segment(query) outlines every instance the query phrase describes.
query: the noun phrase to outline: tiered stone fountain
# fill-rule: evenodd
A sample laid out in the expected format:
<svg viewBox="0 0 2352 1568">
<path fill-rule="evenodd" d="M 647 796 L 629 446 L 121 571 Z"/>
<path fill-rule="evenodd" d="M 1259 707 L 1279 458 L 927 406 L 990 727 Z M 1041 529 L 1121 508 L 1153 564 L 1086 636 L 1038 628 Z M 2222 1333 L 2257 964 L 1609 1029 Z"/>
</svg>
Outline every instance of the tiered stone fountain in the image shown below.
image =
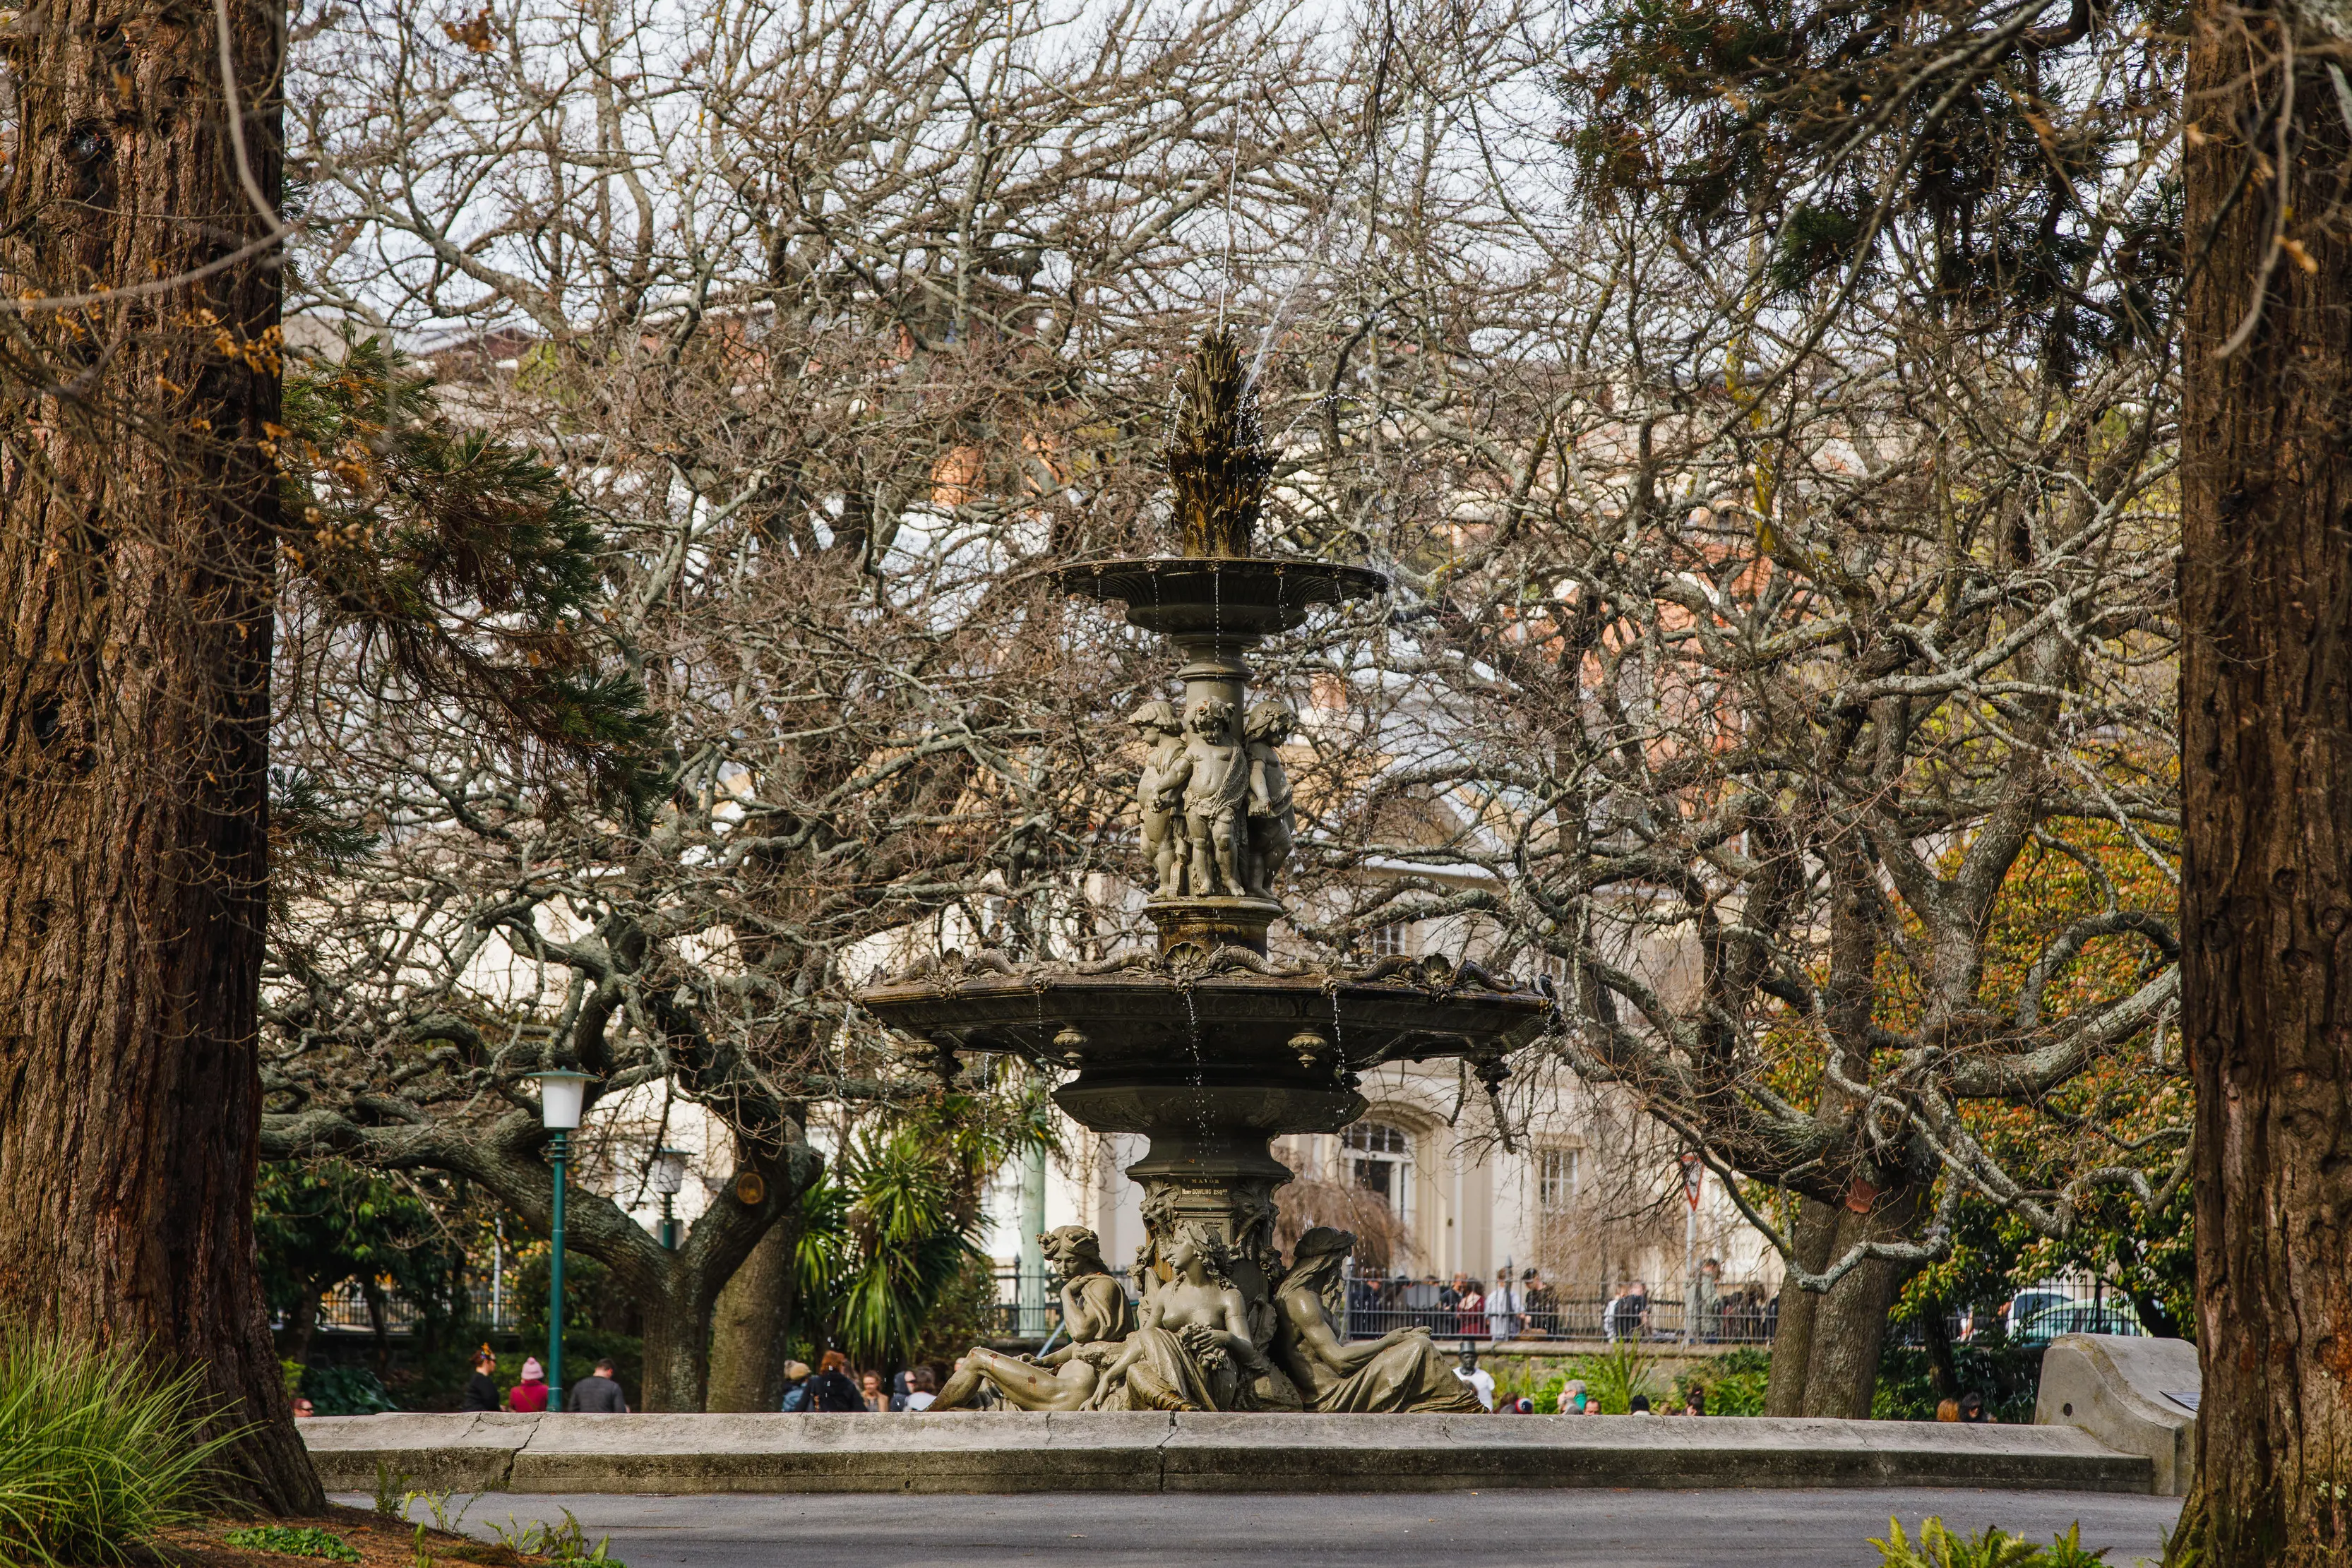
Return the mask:
<svg viewBox="0 0 2352 1568">
<path fill-rule="evenodd" d="M 1254 555 L 1252 536 L 1270 470 L 1238 355 L 1228 338 L 1212 334 L 1185 372 L 1177 430 L 1166 455 L 1184 554 L 1070 567 L 1058 579 L 1071 593 L 1124 604 L 1129 623 L 1167 637 L 1183 655 L 1180 702 L 1148 702 L 1132 718 L 1150 749 L 1137 801 L 1159 950 L 1094 963 L 1022 963 L 992 951 L 948 954 L 859 992 L 860 1003 L 949 1076 L 963 1053 L 1008 1052 L 1072 1076 L 1054 1098 L 1090 1130 L 1146 1134 L 1150 1152 L 1127 1171 L 1142 1187 L 1148 1236 L 1134 1275 L 1144 1292 L 1140 1331 L 1128 1321 L 1085 1233 L 1055 1233 L 1072 1349 L 1045 1366 L 982 1356 L 974 1364 L 1011 1402 L 1026 1407 L 1458 1408 L 1458 1385 L 1431 1382 L 1426 1336 L 1348 1349 L 1334 1367 L 1307 1301 L 1276 1302 L 1284 1276 L 1333 1275 L 1342 1234 L 1321 1232 L 1287 1266 L 1275 1246 L 1275 1190 L 1293 1175 L 1268 1153 L 1273 1134 L 1338 1131 L 1363 1113 L 1360 1075 L 1393 1061 L 1467 1058 L 1491 1087 L 1503 1077 L 1505 1054 L 1543 1029 L 1550 1004 L 1537 991 L 1464 960 L 1387 958 L 1363 967 L 1276 962 L 1266 935 L 1285 909 L 1272 890 L 1290 847 L 1294 816 L 1278 748 L 1297 720 L 1278 701 L 1249 702 L 1250 651 L 1269 634 L 1298 627 L 1315 608 L 1381 593 L 1387 579 L 1364 568 Z M 1209 1370 L 1171 1364 L 1177 1344 L 1139 1349 L 1155 1322 L 1190 1318 L 1182 1353 Z"/>
</svg>

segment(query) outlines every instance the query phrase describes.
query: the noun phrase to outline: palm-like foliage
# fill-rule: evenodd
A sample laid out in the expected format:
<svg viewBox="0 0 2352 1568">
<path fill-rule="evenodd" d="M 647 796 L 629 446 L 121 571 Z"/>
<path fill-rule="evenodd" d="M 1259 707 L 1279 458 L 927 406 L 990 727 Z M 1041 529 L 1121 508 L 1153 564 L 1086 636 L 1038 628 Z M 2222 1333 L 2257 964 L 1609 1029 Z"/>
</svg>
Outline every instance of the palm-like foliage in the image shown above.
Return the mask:
<svg viewBox="0 0 2352 1568">
<path fill-rule="evenodd" d="M 808 1321 L 860 1364 L 899 1364 L 910 1358 L 927 1315 L 977 1252 L 982 1190 L 990 1173 L 1007 1159 L 1054 1144 L 1053 1127 L 1042 1092 L 1025 1082 L 985 1093 L 946 1092 L 855 1132 L 835 1159 L 833 1170 L 803 1197 L 796 1261 L 800 1296 Z"/>
</svg>

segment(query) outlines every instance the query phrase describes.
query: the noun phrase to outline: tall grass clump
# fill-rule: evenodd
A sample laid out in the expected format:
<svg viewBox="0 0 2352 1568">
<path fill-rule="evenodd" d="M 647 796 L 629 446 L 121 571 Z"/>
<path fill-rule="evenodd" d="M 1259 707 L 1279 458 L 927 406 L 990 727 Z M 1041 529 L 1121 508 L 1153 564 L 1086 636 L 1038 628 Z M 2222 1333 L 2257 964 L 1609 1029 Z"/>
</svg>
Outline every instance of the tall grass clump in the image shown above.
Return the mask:
<svg viewBox="0 0 2352 1568">
<path fill-rule="evenodd" d="M 237 1432 L 205 1437 L 200 1429 L 208 1413 L 194 1371 L 174 1376 L 156 1371 L 128 1348 L 96 1349 L 41 1334 L 0 1335 L 0 1568 L 44 1568 L 121 1561 L 130 1543 L 193 1519 L 211 1476 L 211 1462 Z"/>
</svg>

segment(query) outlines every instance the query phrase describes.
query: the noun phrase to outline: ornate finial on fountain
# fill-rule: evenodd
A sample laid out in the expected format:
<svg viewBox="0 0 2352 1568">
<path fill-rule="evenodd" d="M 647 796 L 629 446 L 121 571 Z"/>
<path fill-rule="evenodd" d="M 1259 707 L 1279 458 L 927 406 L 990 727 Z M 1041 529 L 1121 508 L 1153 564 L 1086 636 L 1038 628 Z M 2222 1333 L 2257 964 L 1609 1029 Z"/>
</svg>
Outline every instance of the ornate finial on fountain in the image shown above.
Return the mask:
<svg viewBox="0 0 2352 1568">
<path fill-rule="evenodd" d="M 1207 333 L 1179 381 L 1182 399 L 1171 440 L 1164 454 L 1185 557 L 1245 558 L 1251 555 L 1253 532 L 1274 464 L 1262 444 L 1255 402 L 1232 334 L 1221 327 Z"/>
</svg>

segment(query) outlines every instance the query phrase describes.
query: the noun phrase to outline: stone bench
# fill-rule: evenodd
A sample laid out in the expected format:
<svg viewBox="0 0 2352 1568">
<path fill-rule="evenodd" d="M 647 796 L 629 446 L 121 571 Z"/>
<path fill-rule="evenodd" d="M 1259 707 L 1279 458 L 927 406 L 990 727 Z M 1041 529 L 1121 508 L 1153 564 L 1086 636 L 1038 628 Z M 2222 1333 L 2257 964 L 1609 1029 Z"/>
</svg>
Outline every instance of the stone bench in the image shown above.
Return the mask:
<svg viewBox="0 0 2352 1568">
<path fill-rule="evenodd" d="M 2179 1339 L 2069 1333 L 2053 1340 L 2042 1357 L 2035 1417 L 2037 1424 L 2079 1428 L 2113 1449 L 2148 1458 L 2152 1468 L 2152 1489 L 2158 1495 L 2184 1496 L 2188 1490 L 2195 1455 L 2197 1407 L 2201 1393 L 2200 1365 L 2195 1344 Z"/>
</svg>

